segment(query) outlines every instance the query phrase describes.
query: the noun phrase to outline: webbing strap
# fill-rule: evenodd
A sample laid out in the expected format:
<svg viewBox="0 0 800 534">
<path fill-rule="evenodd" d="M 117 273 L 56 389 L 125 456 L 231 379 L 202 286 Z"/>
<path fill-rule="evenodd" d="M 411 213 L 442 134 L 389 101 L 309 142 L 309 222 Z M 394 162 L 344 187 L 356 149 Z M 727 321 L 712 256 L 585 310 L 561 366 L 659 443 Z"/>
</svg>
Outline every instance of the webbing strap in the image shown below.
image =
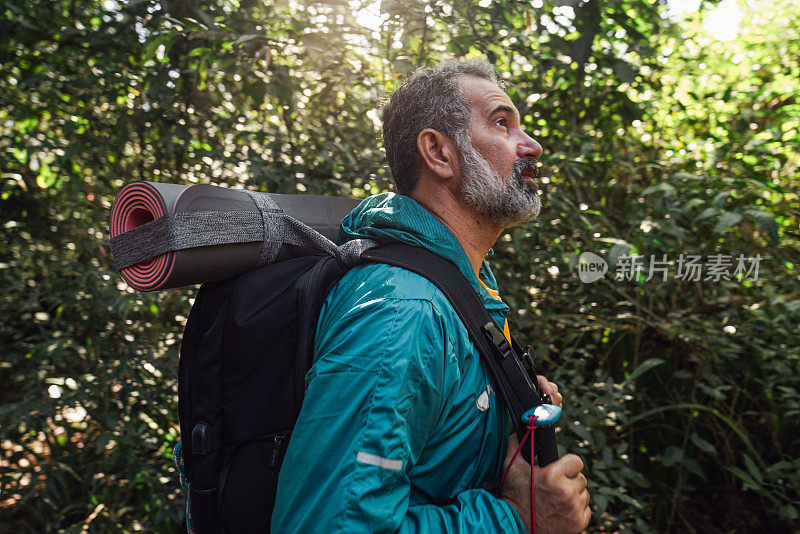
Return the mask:
<svg viewBox="0 0 800 534">
<path fill-rule="evenodd" d="M 194 212 L 171 213 L 111 238 L 111 246 L 115 267 L 119 270 L 171 251 L 203 246 L 260 241 L 263 237 L 261 218 L 259 212 L 227 211 L 198 211 Z"/>
<path fill-rule="evenodd" d="M 245 190 L 245 193 L 249 195 L 259 210 L 262 221 L 262 240 L 263 238 L 261 253 L 258 261 L 256 267 L 264 266 L 273 263 L 279 252 L 286 229 L 285 228 L 282 210 L 278 206 L 273 199 L 266 195 L 260 195 L 252 191 Z"/>
<path fill-rule="evenodd" d="M 336 257 L 346 265 L 354 265 L 362 251 L 376 243 L 364 241 L 355 245 L 348 244 L 338 247 L 330 240 L 300 221 L 284 213 L 274 201 L 266 194 L 247 191 L 259 211 L 203 211 L 171 213 L 111 238 L 111 245 L 115 268 L 120 270 L 168 252 L 204 246 L 259 242 L 263 243 L 258 261 L 254 268 L 274 263 L 283 244 L 297 245 L 314 249 Z"/>
</svg>

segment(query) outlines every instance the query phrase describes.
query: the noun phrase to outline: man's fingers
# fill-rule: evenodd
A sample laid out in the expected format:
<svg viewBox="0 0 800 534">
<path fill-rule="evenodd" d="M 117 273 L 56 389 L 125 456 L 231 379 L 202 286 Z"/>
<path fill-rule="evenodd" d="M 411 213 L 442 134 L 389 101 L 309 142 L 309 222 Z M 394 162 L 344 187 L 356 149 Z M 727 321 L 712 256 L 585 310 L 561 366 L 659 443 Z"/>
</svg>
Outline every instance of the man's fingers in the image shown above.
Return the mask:
<svg viewBox="0 0 800 534">
<path fill-rule="evenodd" d="M 580 530 L 584 529 L 588 526 L 591 519 L 591 510 L 587 503 L 587 506 L 583 511 L 581 519 L 581 525 L 579 526 Z"/>
<path fill-rule="evenodd" d="M 571 454 L 566 454 L 554 463 L 558 465 L 558 469 L 566 478 L 575 478 L 580 474 L 583 468 L 583 462 L 577 455 Z M 585 477 L 584 479 L 584 488 L 585 486 Z"/>
<path fill-rule="evenodd" d="M 563 398 L 559 391 L 558 385 L 552 382 L 554 391 L 553 396 L 553 402 L 558 405 L 560 406 L 562 402 Z"/>
<path fill-rule="evenodd" d="M 551 396 L 552 403 L 556 405 L 561 406 L 563 398 L 561 394 L 559 394 L 557 384 L 554 383 L 547 380 L 547 378 L 541 375 L 537 375 L 537 381 L 540 389 L 543 394 L 546 394 Z"/>
<path fill-rule="evenodd" d="M 554 384 L 548 381 L 547 378 L 541 375 L 537 375 L 537 381 L 540 389 L 542 393 L 552 395 L 554 393 L 553 388 Z M 557 387 L 556 390 L 557 392 Z"/>
</svg>

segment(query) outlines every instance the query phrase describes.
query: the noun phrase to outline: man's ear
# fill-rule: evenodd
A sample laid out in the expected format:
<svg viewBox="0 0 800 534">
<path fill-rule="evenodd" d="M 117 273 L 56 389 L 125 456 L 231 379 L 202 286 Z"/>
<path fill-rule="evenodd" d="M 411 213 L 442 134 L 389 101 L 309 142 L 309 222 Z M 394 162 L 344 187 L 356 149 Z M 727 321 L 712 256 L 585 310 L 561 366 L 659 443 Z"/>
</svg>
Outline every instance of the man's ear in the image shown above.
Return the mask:
<svg viewBox="0 0 800 534">
<path fill-rule="evenodd" d="M 457 162 L 457 153 L 455 147 L 451 138 L 434 129 L 429 128 L 423 130 L 418 134 L 417 141 L 417 146 L 423 165 L 428 167 L 433 173 L 441 179 L 447 179 L 452 178 L 455 173 Z"/>
</svg>

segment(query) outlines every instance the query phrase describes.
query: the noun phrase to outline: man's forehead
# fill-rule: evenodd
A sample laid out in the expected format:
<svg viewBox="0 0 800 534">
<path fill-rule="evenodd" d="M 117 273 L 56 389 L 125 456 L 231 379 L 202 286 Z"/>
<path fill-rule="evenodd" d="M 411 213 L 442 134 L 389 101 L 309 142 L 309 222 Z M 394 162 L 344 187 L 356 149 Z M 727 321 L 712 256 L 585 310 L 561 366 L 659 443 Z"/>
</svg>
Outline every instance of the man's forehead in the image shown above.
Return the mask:
<svg viewBox="0 0 800 534">
<path fill-rule="evenodd" d="M 469 102 L 472 109 L 480 115 L 487 116 L 499 107 L 515 109 L 514 105 L 506 93 L 492 81 L 482 78 L 465 75 L 460 78 L 459 82 L 464 96 Z"/>
</svg>

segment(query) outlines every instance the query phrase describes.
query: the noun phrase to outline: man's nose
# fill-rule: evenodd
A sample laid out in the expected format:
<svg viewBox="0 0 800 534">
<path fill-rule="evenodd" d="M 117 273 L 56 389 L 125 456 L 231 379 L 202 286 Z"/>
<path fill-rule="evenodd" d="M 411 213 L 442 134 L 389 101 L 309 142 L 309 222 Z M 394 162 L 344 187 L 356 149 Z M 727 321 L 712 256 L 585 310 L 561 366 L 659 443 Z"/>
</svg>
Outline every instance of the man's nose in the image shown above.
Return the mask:
<svg viewBox="0 0 800 534">
<path fill-rule="evenodd" d="M 543 147 L 535 140 L 523 132 L 523 139 L 518 146 L 517 151 L 518 158 L 529 158 L 538 159 L 541 155 L 543 151 Z"/>
</svg>

